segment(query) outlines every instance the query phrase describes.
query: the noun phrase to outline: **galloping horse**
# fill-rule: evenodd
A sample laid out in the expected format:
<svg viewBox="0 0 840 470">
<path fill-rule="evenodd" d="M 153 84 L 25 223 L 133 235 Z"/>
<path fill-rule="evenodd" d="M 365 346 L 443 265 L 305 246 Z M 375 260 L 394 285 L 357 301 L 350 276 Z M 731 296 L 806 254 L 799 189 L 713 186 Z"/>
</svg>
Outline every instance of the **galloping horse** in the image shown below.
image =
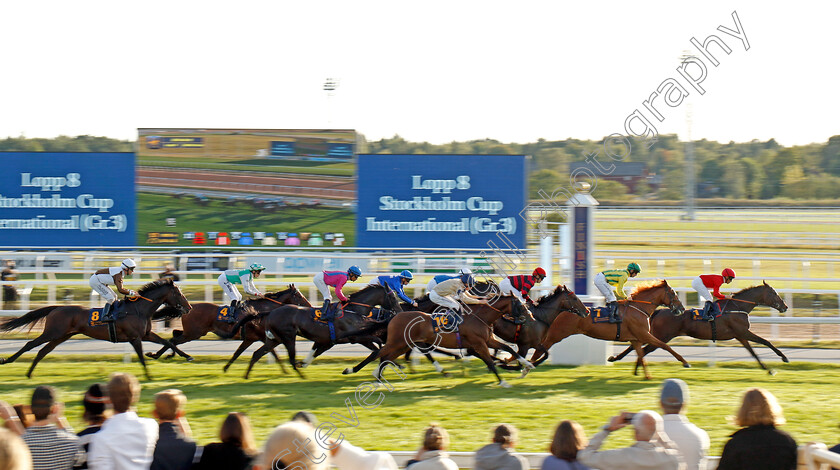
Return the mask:
<svg viewBox="0 0 840 470">
<path fill-rule="evenodd" d="M 761 285 L 750 287 L 733 294 L 731 298 L 721 302 L 724 315 L 717 317 L 714 322 L 692 320 L 692 309 L 680 316 L 676 316 L 668 309 L 657 309 L 651 317 L 651 333 L 665 344 L 675 337 L 683 335 L 706 340 L 725 340 L 736 339 L 746 348 L 764 370 L 773 375 L 774 371 L 765 367 L 749 343 L 751 341 L 765 345 L 773 351 L 785 362 L 789 362 L 788 358 L 770 342 L 750 331 L 749 313 L 758 305 L 771 307 L 782 313 L 786 311 L 788 307 L 772 287 L 765 282 Z M 607 359 L 611 362 L 619 360 L 628 354 L 632 348 L 628 348 L 617 356 L 613 356 Z M 650 344 L 643 349 L 645 356 L 658 347 Z"/>
<path fill-rule="evenodd" d="M 352 342 L 362 344 L 371 349 L 377 349 L 374 344 L 381 341 L 373 332 L 382 328 L 382 322 L 367 316 L 374 310 L 374 305 L 381 305 L 387 309 L 399 311 L 400 305 L 395 293 L 389 289 L 378 285 L 370 285 L 351 295 L 340 317 L 335 319 L 330 326 L 313 318 L 313 308 L 285 305 L 273 309 L 265 318 L 266 336 L 265 344 L 253 354 L 245 376 L 246 380 L 255 363 L 265 354 L 281 343 L 286 347 L 291 365 L 298 374 L 303 377 L 295 358 L 296 354 L 295 339 L 299 334 L 315 343 L 303 367 L 309 364 L 316 357 L 337 344 Z M 247 315 L 234 324 L 234 331 L 256 315 Z M 389 317 L 393 312 L 384 311 L 384 316 Z"/>
<path fill-rule="evenodd" d="M 653 344 L 665 349 L 669 352 L 686 367 L 690 367 L 689 363 L 669 346 L 652 335 L 650 329 L 649 317 L 657 306 L 664 305 L 681 312 L 684 308 L 672 288 L 664 280 L 657 283 L 638 286 L 630 295 L 629 299 L 620 302 L 618 313 L 622 316 L 623 322 L 618 324 L 608 323 L 595 323 L 590 319 L 577 316 L 570 312 L 564 312 L 557 316 L 540 345 L 546 350 L 568 336 L 581 333 L 597 339 L 617 341 L 629 341 L 638 355 L 637 364 L 643 367 L 646 379 L 651 379 L 642 350 L 642 344 Z M 537 365 L 545 359 L 543 351 L 538 349 L 530 359 Z M 537 361 L 541 356 L 543 360 Z"/>
<path fill-rule="evenodd" d="M 173 330 L 172 344 L 177 345 L 198 339 L 211 332 L 218 334 L 221 332 L 230 333 L 234 324 L 218 320 L 218 312 L 222 306 L 210 303 L 196 303 L 189 312 L 181 317 L 182 325 L 182 330 Z M 279 305 L 289 303 L 310 307 L 312 306 L 294 285 L 290 284 L 286 290 L 274 293 L 266 293 L 264 297 L 245 301 L 240 304 L 243 311 L 249 306 L 259 313 L 268 312 Z M 263 341 L 265 336 L 262 320 L 251 322 L 250 327 L 244 329 L 242 343 L 224 370 L 245 350 L 256 341 Z M 145 355 L 156 360 L 169 348 L 165 346 L 156 353 L 148 353 Z"/>
<path fill-rule="evenodd" d="M 44 329 L 41 335 L 25 344 L 18 352 L 5 359 L 0 358 L 0 365 L 13 362 L 24 353 L 42 344 L 47 343 L 37 354 L 27 373 L 27 377 L 31 377 L 33 371 L 38 362 L 57 346 L 76 334 L 83 334 L 95 339 L 109 340 L 108 325 L 89 326 L 90 309 L 80 306 L 51 306 L 32 311 L 18 318 L 8 320 L 0 326 L 1 331 L 10 331 L 34 323 L 42 318 L 46 318 Z M 142 351 L 142 341 L 146 340 L 165 345 L 184 357 L 189 357 L 174 345 L 151 331 L 151 320 L 157 309 L 163 304 L 181 309 L 185 312 L 190 310 L 191 306 L 178 287 L 169 279 L 162 279 L 149 283 L 138 290 L 138 299 L 126 303 L 127 316 L 115 320 L 116 342 L 128 342 L 134 347 L 147 378 L 151 380 Z"/>
<path fill-rule="evenodd" d="M 529 319 L 523 324 L 519 325 L 503 317 L 496 321 L 493 326 L 494 333 L 503 340 L 517 345 L 519 355 L 525 357 L 531 348 L 542 348 L 540 344 L 554 321 L 561 312 L 568 311 L 581 317 L 586 317 L 589 313 L 586 307 L 575 294 L 563 285 L 558 285 L 554 291 L 538 299 L 535 305 L 531 310 L 534 320 Z M 545 350 L 543 352 L 547 355 L 549 351 Z"/>
<path fill-rule="evenodd" d="M 453 349 L 467 348 L 484 361 L 490 371 L 494 373 L 501 387 L 511 386 L 499 376 L 488 347 L 498 348 L 506 351 L 516 358 L 527 368 L 534 368 L 531 364 L 508 346 L 492 338 L 492 325 L 505 313 L 511 314 L 519 321 L 523 321 L 531 315 L 515 296 L 497 296 L 495 301 L 487 305 L 470 305 L 470 313 L 463 316 L 463 321 L 456 331 L 448 332 L 435 332 L 433 318 L 428 314 L 417 311 L 403 312 L 396 315 L 390 322 L 388 326 L 387 342 L 379 351 L 375 351 L 359 365 L 357 370 L 378 357 L 381 361 L 374 376 L 380 378 L 383 367 L 415 346 L 426 344 Z"/>
</svg>

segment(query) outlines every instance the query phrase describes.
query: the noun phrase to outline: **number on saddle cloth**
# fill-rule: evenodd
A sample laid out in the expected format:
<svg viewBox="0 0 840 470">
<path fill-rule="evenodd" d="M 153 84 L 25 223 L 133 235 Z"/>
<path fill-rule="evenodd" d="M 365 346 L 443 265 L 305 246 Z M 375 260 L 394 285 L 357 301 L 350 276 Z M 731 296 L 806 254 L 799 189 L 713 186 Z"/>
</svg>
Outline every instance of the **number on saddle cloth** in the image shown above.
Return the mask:
<svg viewBox="0 0 840 470">
<path fill-rule="evenodd" d="M 233 309 L 228 305 L 224 305 L 219 308 L 217 315 L 217 320 L 228 323 L 235 323 L 235 317 Z"/>
<path fill-rule="evenodd" d="M 609 322 L 610 318 L 609 311 L 610 311 L 609 307 L 594 307 L 590 309 L 591 313 L 590 315 L 592 319 L 593 323 L 604 323 Z"/>
<path fill-rule="evenodd" d="M 450 311 L 445 312 L 440 312 L 431 314 L 435 331 L 436 334 L 441 331 L 450 332 L 456 331 L 459 325 L 463 322 L 463 318 L 459 315 L 457 315 Z"/>
<path fill-rule="evenodd" d="M 97 326 L 101 326 L 107 323 L 101 320 L 102 313 L 105 308 L 99 307 L 101 308 L 94 308 L 90 309 L 89 314 L 89 326 L 93 327 Z"/>
</svg>

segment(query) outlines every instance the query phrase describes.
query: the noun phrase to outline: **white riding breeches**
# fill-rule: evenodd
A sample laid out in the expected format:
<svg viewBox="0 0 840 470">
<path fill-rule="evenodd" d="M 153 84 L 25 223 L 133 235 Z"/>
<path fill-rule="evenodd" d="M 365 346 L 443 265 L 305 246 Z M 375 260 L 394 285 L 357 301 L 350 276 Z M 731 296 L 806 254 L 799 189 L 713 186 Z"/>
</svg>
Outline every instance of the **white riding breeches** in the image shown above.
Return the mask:
<svg viewBox="0 0 840 470">
<path fill-rule="evenodd" d="M 499 287 L 502 294 L 509 294 L 515 296 L 524 306 L 525 301 L 519 290 L 513 287 L 511 283 L 509 278 L 506 278 L 499 283 Z"/>
<path fill-rule="evenodd" d="M 105 301 L 105 303 L 110 304 L 117 300 L 117 297 L 113 290 L 101 281 L 98 275 L 95 274 L 90 277 L 89 283 L 93 290 L 97 292 Z"/>
<path fill-rule="evenodd" d="M 224 292 L 229 298 L 232 302 L 233 300 L 240 301 L 242 298 L 242 296 L 234 284 L 231 283 L 227 278 L 223 272 L 219 277 L 218 280 L 219 285 L 221 286 Z"/>
<path fill-rule="evenodd" d="M 432 302 L 436 304 L 455 311 L 460 311 L 460 304 L 454 299 L 450 297 L 446 296 L 442 296 L 433 291 L 429 292 L 429 297 Z"/>
<path fill-rule="evenodd" d="M 324 300 L 332 301 L 332 299 L 330 291 L 329 286 L 327 286 L 324 280 L 324 273 L 320 272 L 315 275 L 313 279 L 313 282 L 320 292 Z"/>
<path fill-rule="evenodd" d="M 700 276 L 697 276 L 692 282 L 692 288 L 698 293 L 699 297 L 705 300 L 705 301 L 714 302 L 714 298 L 710 291 L 704 284 Z"/>
<path fill-rule="evenodd" d="M 616 301 L 616 297 L 612 287 L 607 281 L 603 273 L 598 273 L 595 277 L 593 282 L 595 286 L 602 294 L 604 296 L 607 303 Z"/>
</svg>

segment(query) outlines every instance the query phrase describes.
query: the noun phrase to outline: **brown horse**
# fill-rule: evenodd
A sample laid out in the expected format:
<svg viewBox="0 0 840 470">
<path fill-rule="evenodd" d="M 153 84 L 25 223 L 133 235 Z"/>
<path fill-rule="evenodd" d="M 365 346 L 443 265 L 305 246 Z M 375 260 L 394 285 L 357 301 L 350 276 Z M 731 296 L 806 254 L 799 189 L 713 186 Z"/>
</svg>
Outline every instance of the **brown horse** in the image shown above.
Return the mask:
<svg viewBox="0 0 840 470">
<path fill-rule="evenodd" d="M 27 373 L 27 377 L 31 377 L 33 371 L 38 362 L 57 346 L 76 334 L 83 334 L 95 339 L 109 340 L 108 325 L 89 326 L 90 309 L 80 306 L 51 306 L 32 311 L 18 318 L 8 320 L 0 326 L 1 331 L 10 331 L 36 322 L 46 317 L 44 329 L 41 335 L 25 344 L 18 352 L 5 359 L 0 358 L 0 365 L 13 362 L 24 353 L 42 344 L 47 343 L 37 354 Z M 126 303 L 127 315 L 116 320 L 115 325 L 117 342 L 128 342 L 134 347 L 148 379 L 151 380 L 142 351 L 142 341 L 144 340 L 166 345 L 184 357 L 189 357 L 174 345 L 151 331 L 152 318 L 158 308 L 163 304 L 182 309 L 185 313 L 192 307 L 171 279 L 160 279 L 144 286 L 138 290 L 139 298 Z"/>
<path fill-rule="evenodd" d="M 725 340 L 736 339 L 746 348 L 764 370 L 773 376 L 775 372 L 764 365 L 752 348 L 749 341 L 765 345 L 777 354 L 786 364 L 789 359 L 770 342 L 750 331 L 749 313 L 758 305 L 771 307 L 782 313 L 786 311 L 788 307 L 775 290 L 765 282 L 761 285 L 750 287 L 733 294 L 730 299 L 721 301 L 721 309 L 724 314 L 712 322 L 693 320 L 693 309 L 688 310 L 682 316 L 676 316 L 668 309 L 657 309 L 651 317 L 651 333 L 665 344 L 676 336 L 688 336 L 699 339 L 712 340 Z M 617 356 L 613 356 L 607 359 L 611 362 L 619 360 L 628 354 L 632 348 L 628 348 Z M 644 355 L 648 354 L 658 348 L 650 344 L 644 347 Z"/>
<path fill-rule="evenodd" d="M 519 325 L 504 317 L 494 323 L 493 330 L 496 335 L 506 341 L 517 345 L 519 355 L 525 357 L 531 348 L 541 348 L 541 343 L 553 322 L 561 312 L 567 311 L 585 318 L 589 313 L 587 308 L 574 293 L 562 285 L 558 285 L 554 291 L 538 299 L 534 307 L 530 309 L 534 320 L 529 319 L 523 324 Z M 548 350 L 543 351 L 547 356 Z"/>
<path fill-rule="evenodd" d="M 496 377 L 501 387 L 511 386 L 500 377 L 488 348 L 498 348 L 506 351 L 516 358 L 528 369 L 534 366 L 505 344 L 500 342 L 492 337 L 492 325 L 505 313 L 513 315 L 518 321 L 523 321 L 532 315 L 515 296 L 498 296 L 489 304 L 470 305 L 468 314 L 464 315 L 463 321 L 455 332 L 435 332 L 433 320 L 429 314 L 417 311 L 403 312 L 396 315 L 388 324 L 387 342 L 379 351 L 375 351 L 358 366 L 360 368 L 378 357 L 381 361 L 374 376 L 379 378 L 384 367 L 413 347 L 419 348 L 423 345 L 453 349 L 468 349 L 482 360 Z"/>
<path fill-rule="evenodd" d="M 651 379 L 642 350 L 642 344 L 654 344 L 667 350 L 686 367 L 690 367 L 689 363 L 671 348 L 651 334 L 649 318 L 657 306 L 664 305 L 669 306 L 672 310 L 683 311 L 684 309 L 673 289 L 664 281 L 638 286 L 630 295 L 629 299 L 620 302 L 618 312 L 624 322 L 618 324 L 608 323 L 595 323 L 589 318 L 582 318 L 569 312 L 563 312 L 555 319 L 541 344 L 545 350 L 549 349 L 552 345 L 573 334 L 583 334 L 598 339 L 617 341 L 629 341 L 638 355 L 637 366 L 641 364 L 644 370 L 646 379 Z M 532 362 L 536 362 L 544 353 L 538 349 L 531 358 Z"/>
<path fill-rule="evenodd" d="M 198 339 L 212 332 L 220 336 L 219 332 L 230 333 L 233 329 L 233 324 L 218 320 L 218 312 L 221 306 L 213 303 L 196 303 L 189 312 L 181 317 L 182 330 L 173 330 L 172 344 L 177 345 Z M 280 305 L 290 303 L 303 306 L 311 307 L 311 305 L 295 286 L 291 283 L 286 290 L 273 293 L 266 293 L 264 297 L 245 301 L 240 304 L 243 311 L 248 311 L 247 307 L 251 307 L 258 313 L 266 313 Z M 242 343 L 224 369 L 225 371 L 236 358 L 253 343 L 257 341 L 264 341 L 265 335 L 262 318 L 258 318 L 249 324 L 250 328 L 243 329 Z M 170 348 L 164 346 L 158 352 L 145 354 L 150 358 L 157 359 Z M 172 358 L 173 353 L 168 358 Z"/>
</svg>

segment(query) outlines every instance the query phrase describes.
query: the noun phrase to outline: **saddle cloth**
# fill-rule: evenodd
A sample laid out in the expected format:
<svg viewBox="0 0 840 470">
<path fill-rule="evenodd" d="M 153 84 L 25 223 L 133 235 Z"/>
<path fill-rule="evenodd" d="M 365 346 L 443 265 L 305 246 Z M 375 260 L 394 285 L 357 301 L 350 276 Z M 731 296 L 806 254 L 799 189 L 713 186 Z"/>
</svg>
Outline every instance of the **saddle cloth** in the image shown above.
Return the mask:
<svg viewBox="0 0 840 470">
<path fill-rule="evenodd" d="M 105 307 L 99 307 L 97 308 L 93 308 L 89 310 L 89 326 L 93 327 L 98 326 L 106 325 L 110 322 L 101 321 L 102 313 Z M 112 307 L 112 309 L 116 309 L 112 312 L 115 320 L 121 319 L 127 315 L 124 303 L 118 300 Z"/>
<path fill-rule="evenodd" d="M 686 309 L 685 314 L 691 315 L 692 320 L 697 321 L 706 321 L 702 316 L 703 308 L 693 308 L 691 309 Z M 716 313 L 714 318 L 720 318 L 721 314 Z"/>
<path fill-rule="evenodd" d="M 228 305 L 219 307 L 216 320 L 228 323 L 235 323 L 236 319 L 235 320 L 233 309 Z"/>
<path fill-rule="evenodd" d="M 431 313 L 431 315 L 435 333 L 439 333 L 441 330 L 445 332 L 452 332 L 457 331 L 458 327 L 463 321 L 463 317 L 454 313 L 455 312 L 446 312 Z"/>
<path fill-rule="evenodd" d="M 591 313 L 590 316 L 592 319 L 593 323 L 602 323 L 609 322 L 609 309 L 606 307 L 591 307 L 590 310 Z M 619 310 L 619 317 L 621 317 L 621 313 Z"/>
</svg>

